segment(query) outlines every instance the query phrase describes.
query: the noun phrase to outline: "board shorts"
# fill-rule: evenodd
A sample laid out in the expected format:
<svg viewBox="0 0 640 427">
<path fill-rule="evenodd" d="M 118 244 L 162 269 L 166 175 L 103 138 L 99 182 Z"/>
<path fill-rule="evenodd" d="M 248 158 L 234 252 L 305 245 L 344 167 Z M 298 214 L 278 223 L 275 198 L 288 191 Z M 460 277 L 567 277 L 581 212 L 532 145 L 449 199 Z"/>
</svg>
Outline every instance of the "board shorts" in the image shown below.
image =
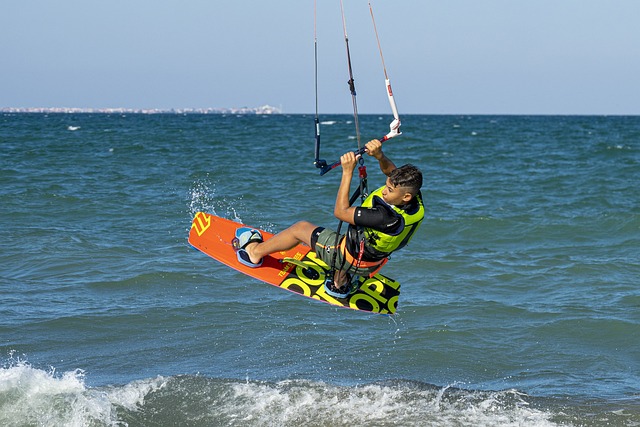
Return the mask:
<svg viewBox="0 0 640 427">
<path fill-rule="evenodd" d="M 334 253 L 336 253 L 335 267 L 339 270 L 345 271 L 349 274 L 357 276 L 368 276 L 372 273 L 380 269 L 381 265 L 380 263 L 367 267 L 359 267 L 357 268 L 345 259 L 344 250 L 340 250 L 341 244 L 346 236 L 340 235 L 335 231 L 321 227 L 317 227 L 312 233 L 311 238 L 311 245 L 315 252 L 317 257 L 329 266 L 331 266 L 333 262 Z"/>
</svg>

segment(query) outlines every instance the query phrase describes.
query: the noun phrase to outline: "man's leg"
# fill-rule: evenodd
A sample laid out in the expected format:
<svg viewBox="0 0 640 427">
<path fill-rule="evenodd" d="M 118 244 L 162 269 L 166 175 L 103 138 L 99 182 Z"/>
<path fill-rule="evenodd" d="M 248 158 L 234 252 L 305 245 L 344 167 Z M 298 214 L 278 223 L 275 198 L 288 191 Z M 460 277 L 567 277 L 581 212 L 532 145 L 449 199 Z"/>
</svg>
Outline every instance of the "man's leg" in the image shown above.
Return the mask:
<svg viewBox="0 0 640 427">
<path fill-rule="evenodd" d="M 282 251 L 285 251 L 294 247 L 300 243 L 304 243 L 310 246 L 310 242 L 312 233 L 318 226 L 306 221 L 300 221 L 290 227 L 275 235 L 271 238 L 261 243 L 250 243 L 245 249 L 249 255 L 251 262 L 257 263 L 260 259 L 269 254 Z"/>
</svg>

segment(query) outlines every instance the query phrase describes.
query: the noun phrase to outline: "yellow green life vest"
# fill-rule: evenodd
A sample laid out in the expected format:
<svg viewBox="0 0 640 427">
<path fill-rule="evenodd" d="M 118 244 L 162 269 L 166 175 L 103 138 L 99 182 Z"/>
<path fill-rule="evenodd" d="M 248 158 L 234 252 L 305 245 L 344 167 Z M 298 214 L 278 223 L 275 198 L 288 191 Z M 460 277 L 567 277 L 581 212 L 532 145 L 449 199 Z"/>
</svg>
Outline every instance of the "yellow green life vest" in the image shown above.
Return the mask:
<svg viewBox="0 0 640 427">
<path fill-rule="evenodd" d="M 365 227 L 364 230 L 365 244 L 369 253 L 388 254 L 405 246 L 410 240 L 420 225 L 424 217 L 425 212 L 423 203 L 420 192 L 415 196 L 419 206 L 411 213 L 392 205 L 387 204 L 382 197 L 383 186 L 369 194 L 369 196 L 363 201 L 361 207 L 370 208 L 375 206 L 384 205 L 391 208 L 402 217 L 403 224 L 398 234 L 388 234 L 380 231 Z"/>
</svg>

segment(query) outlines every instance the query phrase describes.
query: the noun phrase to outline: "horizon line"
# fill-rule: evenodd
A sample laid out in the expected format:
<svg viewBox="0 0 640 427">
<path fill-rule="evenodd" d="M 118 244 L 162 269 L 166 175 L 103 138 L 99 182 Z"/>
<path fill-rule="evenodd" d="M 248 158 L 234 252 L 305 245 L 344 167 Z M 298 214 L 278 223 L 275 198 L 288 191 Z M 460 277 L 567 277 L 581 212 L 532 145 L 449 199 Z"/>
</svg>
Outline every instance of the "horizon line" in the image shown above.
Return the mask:
<svg viewBox="0 0 640 427">
<path fill-rule="evenodd" d="M 285 113 L 281 108 L 267 105 L 256 107 L 217 107 L 195 108 L 138 108 L 116 107 L 95 108 L 75 107 L 0 107 L 0 113 L 5 114 L 131 114 L 181 114 L 222 115 L 226 114 L 239 115 L 245 114 L 250 115 L 312 115 L 316 113 L 308 112 Z M 624 113 L 498 113 L 476 112 L 472 113 L 466 112 L 435 112 L 433 113 L 405 113 L 404 116 L 413 115 L 444 116 L 567 116 L 636 117 L 640 114 Z M 350 115 L 354 113 L 333 112 L 321 113 L 321 116 L 334 115 Z M 377 113 L 359 113 L 359 115 L 386 115 L 390 113 Z"/>
</svg>

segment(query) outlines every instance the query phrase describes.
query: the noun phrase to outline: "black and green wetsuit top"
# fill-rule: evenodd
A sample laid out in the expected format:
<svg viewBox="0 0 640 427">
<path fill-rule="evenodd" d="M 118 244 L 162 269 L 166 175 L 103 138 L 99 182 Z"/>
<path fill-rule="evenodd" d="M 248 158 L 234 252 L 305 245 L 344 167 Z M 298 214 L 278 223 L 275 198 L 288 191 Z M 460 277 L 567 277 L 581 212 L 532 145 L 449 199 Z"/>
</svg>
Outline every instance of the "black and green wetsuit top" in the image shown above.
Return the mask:
<svg viewBox="0 0 640 427">
<path fill-rule="evenodd" d="M 393 252 L 405 246 L 411 239 L 423 220 L 425 211 L 421 193 L 417 194 L 407 205 L 399 206 L 394 206 L 386 203 L 382 197 L 383 186 L 369 194 L 360 207 L 357 207 L 354 216 L 355 226 L 350 224 L 347 234 L 346 248 L 353 257 L 357 259 L 360 249 L 360 242 L 364 237 L 364 252 L 362 256 L 362 261 L 378 261 L 388 257 Z"/>
</svg>

